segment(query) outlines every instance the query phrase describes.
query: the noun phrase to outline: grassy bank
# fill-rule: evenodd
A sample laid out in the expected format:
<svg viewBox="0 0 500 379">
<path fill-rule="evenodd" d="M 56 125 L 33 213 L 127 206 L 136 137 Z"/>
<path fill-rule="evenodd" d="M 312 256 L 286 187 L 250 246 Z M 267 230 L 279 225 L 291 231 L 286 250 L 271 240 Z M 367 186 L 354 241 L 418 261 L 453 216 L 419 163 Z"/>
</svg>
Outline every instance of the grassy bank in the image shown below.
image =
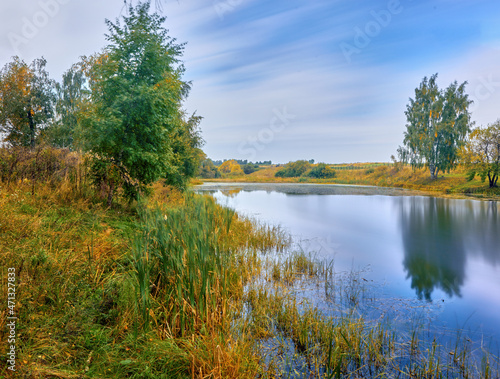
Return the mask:
<svg viewBox="0 0 500 379">
<path fill-rule="evenodd" d="M 359 273 L 337 274 L 330 263 L 319 262 L 305 253 L 288 251 L 290 239 L 280 229 L 261 225 L 217 204 L 209 197 L 186 195 L 158 186 L 146 204 L 115 204 L 111 209 L 89 192 L 78 190 L 69 182 L 33 186 L 27 181 L 1 185 L 0 208 L 2 287 L 6 288 L 8 267 L 16 268 L 16 375 L 11 375 L 6 366 L 7 308 L 1 308 L 0 333 L 2 362 L 0 376 L 34 378 L 190 378 L 353 377 L 477 377 L 492 378 L 498 375 L 498 359 L 486 350 L 458 337 L 453 350 L 421 335 L 427 332 L 417 328 L 401 331 L 380 320 L 365 318 L 359 311 L 367 290 Z M 333 306 L 334 312 L 326 311 L 302 295 L 305 287 L 323 294 Z"/>
<path fill-rule="evenodd" d="M 367 185 L 403 188 L 427 192 L 435 195 L 459 198 L 468 197 L 483 199 L 500 199 L 500 188 L 489 188 L 487 183 L 483 182 L 478 178 L 468 182 L 466 172 L 463 168 L 459 167 L 448 173 L 441 173 L 438 179 L 431 181 L 428 169 L 423 168 L 415 170 L 408 166 L 395 166 L 391 164 L 364 163 L 352 164 L 330 165 L 337 172 L 333 179 L 314 179 L 309 177 L 287 178 L 275 177 L 276 172 L 281 168 L 276 166 L 264 166 L 260 169 L 248 175 L 230 176 L 219 179 L 200 179 L 200 181 L 274 182 L 281 183 L 309 183 Z"/>
<path fill-rule="evenodd" d="M 38 183 L 34 193 L 28 180 L 1 186 L 0 208 L 2 288 L 7 288 L 7 268 L 15 268 L 16 295 L 15 299 L 16 331 L 16 373 L 12 374 L 7 368 L 7 307 L 2 307 L 0 323 L 0 353 L 2 357 L 0 376 L 33 378 L 122 377 L 253 377 L 260 370 L 257 356 L 248 339 L 230 333 L 233 309 L 240 304 L 244 285 L 259 267 L 254 252 L 283 247 L 287 242 L 279 232 L 237 217 L 233 211 L 220 207 L 210 198 L 185 196 L 158 187 L 147 205 L 116 205 L 108 209 L 100 199 L 76 191 L 72 184 L 64 182 L 54 186 Z"/>
</svg>

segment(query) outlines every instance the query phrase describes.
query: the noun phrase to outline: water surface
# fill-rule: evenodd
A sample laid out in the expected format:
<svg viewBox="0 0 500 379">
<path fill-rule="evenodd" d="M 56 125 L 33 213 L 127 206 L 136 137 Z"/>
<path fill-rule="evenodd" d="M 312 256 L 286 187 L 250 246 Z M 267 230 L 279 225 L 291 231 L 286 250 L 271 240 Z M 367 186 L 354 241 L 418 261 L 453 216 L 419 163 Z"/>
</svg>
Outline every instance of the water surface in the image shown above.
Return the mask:
<svg viewBox="0 0 500 379">
<path fill-rule="evenodd" d="M 406 299 L 429 310 L 432 323 L 451 331 L 459 328 L 497 347 L 500 339 L 500 215 L 498 202 L 488 201 L 446 199 L 420 195 L 409 191 L 385 188 L 353 186 L 298 184 L 284 184 L 218 183 L 198 186 L 197 191 L 209 191 L 220 203 L 229 205 L 239 212 L 266 222 L 283 226 L 306 251 L 316 251 L 321 259 L 333 259 L 336 271 L 362 270 L 364 279 L 377 284 L 381 296 L 390 299 Z"/>
</svg>

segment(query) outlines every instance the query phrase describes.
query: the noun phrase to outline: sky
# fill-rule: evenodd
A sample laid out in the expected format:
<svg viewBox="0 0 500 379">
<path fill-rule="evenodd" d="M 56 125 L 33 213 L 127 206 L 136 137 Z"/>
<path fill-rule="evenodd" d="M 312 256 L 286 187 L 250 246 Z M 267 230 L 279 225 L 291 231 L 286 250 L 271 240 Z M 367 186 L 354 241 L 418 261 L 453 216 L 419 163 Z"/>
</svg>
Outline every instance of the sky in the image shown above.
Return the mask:
<svg viewBox="0 0 500 379">
<path fill-rule="evenodd" d="M 186 111 L 204 117 L 201 126 L 205 154 L 214 160 L 235 158 L 256 161 L 271 160 L 277 164 L 302 159 L 331 163 L 358 162 L 387 162 L 402 143 L 406 120 L 404 112 L 409 100 L 424 77 L 438 73 L 438 85 L 444 89 L 454 81 L 467 82 L 466 91 L 474 102 L 470 109 L 476 126 L 492 123 L 500 117 L 500 2 L 493 0 L 271 0 L 157 0 L 159 7 L 153 9 L 167 17 L 165 26 L 178 43 L 186 42 L 183 59 L 186 70 L 184 79 L 192 82 L 191 92 L 184 104 Z M 122 0 L 2 0 L 0 7 L 0 66 L 4 66 L 16 54 L 27 62 L 42 56 L 47 59 L 47 68 L 52 78 L 60 81 L 62 73 L 83 56 L 95 53 L 106 45 L 106 19 L 114 20 L 127 12 Z"/>
</svg>

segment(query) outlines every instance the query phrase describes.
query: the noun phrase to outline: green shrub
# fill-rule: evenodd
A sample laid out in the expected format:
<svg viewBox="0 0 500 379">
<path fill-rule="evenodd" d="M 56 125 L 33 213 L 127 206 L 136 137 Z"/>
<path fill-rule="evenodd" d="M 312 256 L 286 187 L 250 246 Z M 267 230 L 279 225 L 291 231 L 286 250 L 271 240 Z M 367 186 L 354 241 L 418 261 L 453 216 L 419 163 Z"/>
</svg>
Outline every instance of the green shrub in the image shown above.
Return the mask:
<svg viewBox="0 0 500 379">
<path fill-rule="evenodd" d="M 248 163 L 248 164 L 243 165 L 243 170 L 246 175 L 247 173 L 247 175 L 252 173 L 255 172 L 255 167 L 252 163 Z"/>
<path fill-rule="evenodd" d="M 308 176 L 313 178 L 322 179 L 334 178 L 336 174 L 335 170 L 333 169 L 329 166 L 324 163 L 319 163 L 308 172 L 307 175 Z"/>
<path fill-rule="evenodd" d="M 305 173 L 311 168 L 311 164 L 307 161 L 303 160 L 297 160 L 299 161 L 291 162 L 287 163 L 283 168 L 276 172 L 275 177 L 298 177 Z"/>
</svg>

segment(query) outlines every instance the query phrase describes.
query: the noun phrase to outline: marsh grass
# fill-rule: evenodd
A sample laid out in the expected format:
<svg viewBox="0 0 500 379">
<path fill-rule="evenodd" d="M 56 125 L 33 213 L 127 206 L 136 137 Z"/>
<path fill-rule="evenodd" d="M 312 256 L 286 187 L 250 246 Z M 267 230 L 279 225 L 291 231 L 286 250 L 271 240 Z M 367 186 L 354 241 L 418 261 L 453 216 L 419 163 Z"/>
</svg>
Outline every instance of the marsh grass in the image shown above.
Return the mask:
<svg viewBox="0 0 500 379">
<path fill-rule="evenodd" d="M 248 306 L 243 316 L 248 330 L 258 342 L 256 346 L 261 352 L 266 369 L 265 377 L 332 377 L 381 377 L 426 378 L 444 377 L 457 378 L 493 377 L 492 372 L 498 373 L 498 357 L 494 357 L 488 350 L 471 341 L 464 333 L 458 332 L 455 339 L 438 339 L 440 329 L 428 329 L 408 302 L 406 310 L 397 310 L 408 318 L 404 323 L 382 317 L 367 318 L 367 308 L 377 307 L 376 293 L 370 288 L 373 284 L 364 278 L 364 271 L 355 271 L 336 273 L 332 264 L 319 261 L 312 255 L 300 251 L 265 259 L 267 269 L 263 271 L 264 280 L 255 280 L 248 287 L 243 298 Z M 321 292 L 329 306 L 325 307 L 317 298 Z M 404 303 L 398 302 L 398 308 Z"/>
</svg>

